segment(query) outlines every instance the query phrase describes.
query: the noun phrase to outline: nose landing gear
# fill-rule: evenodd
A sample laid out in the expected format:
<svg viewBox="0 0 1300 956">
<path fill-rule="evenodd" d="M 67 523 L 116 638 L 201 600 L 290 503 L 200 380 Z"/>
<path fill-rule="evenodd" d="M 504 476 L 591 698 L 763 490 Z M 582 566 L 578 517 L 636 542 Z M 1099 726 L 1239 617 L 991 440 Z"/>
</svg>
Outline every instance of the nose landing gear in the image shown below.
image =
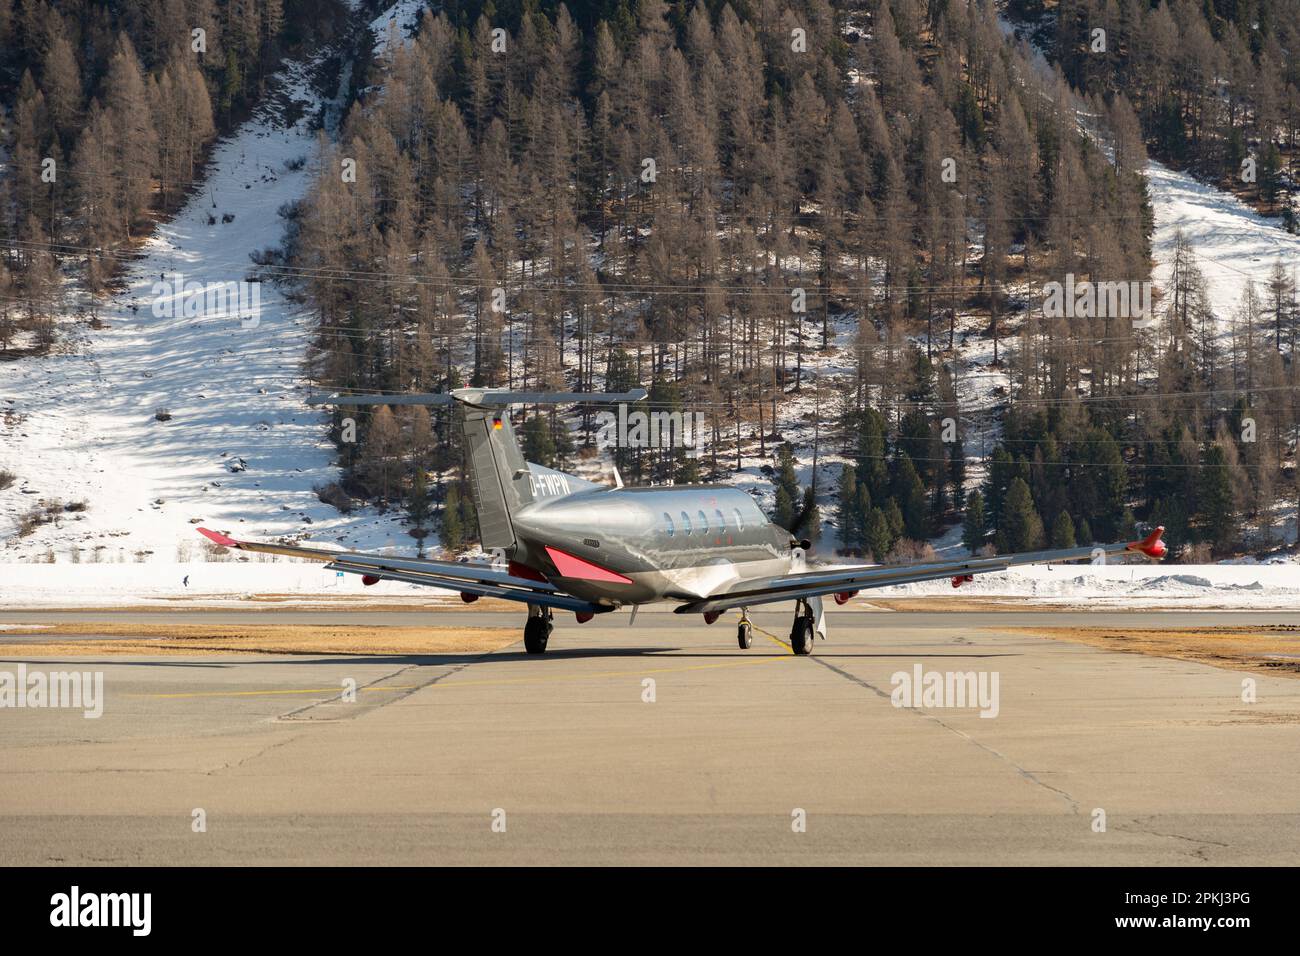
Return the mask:
<svg viewBox="0 0 1300 956">
<path fill-rule="evenodd" d="M 738 626 L 738 630 L 737 634 L 738 644 L 741 649 L 749 649 L 752 645 L 752 626 L 747 617 L 747 609 L 742 609 L 742 616 Z"/>
<path fill-rule="evenodd" d="M 524 630 L 524 639 L 525 649 L 528 654 L 541 654 L 545 652 L 550 634 L 553 627 L 551 610 L 533 605 L 529 605 L 529 613 Z"/>
</svg>

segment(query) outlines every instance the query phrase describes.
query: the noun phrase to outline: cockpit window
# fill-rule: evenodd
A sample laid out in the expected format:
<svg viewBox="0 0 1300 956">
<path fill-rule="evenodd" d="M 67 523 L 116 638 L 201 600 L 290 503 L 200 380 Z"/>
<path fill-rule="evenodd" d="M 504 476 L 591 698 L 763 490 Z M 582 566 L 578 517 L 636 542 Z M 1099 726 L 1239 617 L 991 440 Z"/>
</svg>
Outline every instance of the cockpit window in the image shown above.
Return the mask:
<svg viewBox="0 0 1300 956">
<path fill-rule="evenodd" d="M 697 512 L 699 520 L 701 533 L 707 535 L 709 530 L 708 525 L 708 520 L 705 512 L 702 509 Z"/>
<path fill-rule="evenodd" d="M 735 508 L 732 508 L 737 528 L 740 532 L 744 530 L 744 519 L 740 510 Z"/>
<path fill-rule="evenodd" d="M 715 509 L 714 513 L 717 520 L 717 529 L 720 533 L 725 531 L 725 519 L 721 509 Z"/>
<path fill-rule="evenodd" d="M 690 518 L 686 511 L 680 512 L 683 529 L 683 533 L 686 535 L 692 535 L 692 528 Z"/>
<path fill-rule="evenodd" d="M 669 513 L 665 512 L 663 515 L 665 531 L 668 537 L 673 537 L 675 533 L 675 526 Z"/>
</svg>

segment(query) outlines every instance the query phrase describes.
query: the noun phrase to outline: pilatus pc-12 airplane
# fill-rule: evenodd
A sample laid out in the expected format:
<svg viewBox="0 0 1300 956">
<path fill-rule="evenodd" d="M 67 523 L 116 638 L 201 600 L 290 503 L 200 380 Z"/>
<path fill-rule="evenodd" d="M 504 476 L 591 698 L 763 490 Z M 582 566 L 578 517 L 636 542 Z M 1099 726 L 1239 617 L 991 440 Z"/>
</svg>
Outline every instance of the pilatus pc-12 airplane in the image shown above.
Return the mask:
<svg viewBox="0 0 1300 956">
<path fill-rule="evenodd" d="M 225 547 L 325 561 L 329 569 L 360 574 L 364 584 L 392 580 L 458 591 L 467 603 L 486 596 L 521 602 L 528 607 L 523 639 L 528 654 L 545 652 L 555 610 L 573 611 L 578 622 L 624 607 L 662 601 L 679 602 L 676 613 L 700 615 L 711 625 L 725 610 L 741 609 L 737 640 L 742 649 L 751 646 L 750 606 L 792 600 L 796 606 L 789 643 L 795 654 L 811 654 L 815 636 L 827 637 L 821 598 L 832 594 L 841 605 L 863 589 L 950 577 L 955 588 L 979 574 L 1025 564 L 1073 561 L 1134 552 L 1158 560 L 1167 552 L 1158 527 L 1142 541 L 894 566 L 806 567 L 806 544 L 766 518 L 746 491 L 724 486 L 706 485 L 659 487 L 607 487 L 525 461 L 514 437 L 508 410 L 511 405 L 637 401 L 645 396 L 643 388 L 627 393 L 533 393 L 464 388 L 438 394 L 332 395 L 310 399 L 315 405 L 457 405 L 460 409 L 483 550 L 503 557 L 492 566 L 244 541 L 202 528 L 204 536 Z"/>
</svg>

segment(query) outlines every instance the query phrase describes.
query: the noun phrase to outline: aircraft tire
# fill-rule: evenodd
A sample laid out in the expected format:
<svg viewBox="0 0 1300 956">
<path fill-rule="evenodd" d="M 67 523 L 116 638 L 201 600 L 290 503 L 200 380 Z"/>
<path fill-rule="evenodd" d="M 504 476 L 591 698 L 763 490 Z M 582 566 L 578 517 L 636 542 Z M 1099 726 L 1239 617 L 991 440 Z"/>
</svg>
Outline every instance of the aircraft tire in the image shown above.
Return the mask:
<svg viewBox="0 0 1300 956">
<path fill-rule="evenodd" d="M 812 620 L 806 617 L 800 616 L 796 620 L 791 633 L 791 646 L 794 654 L 802 656 L 812 655 L 813 650 L 814 633 Z"/>
<path fill-rule="evenodd" d="M 550 624 L 544 617 L 532 616 L 527 619 L 524 630 L 524 639 L 525 649 L 528 654 L 543 654 L 546 650 L 551 628 Z"/>
<path fill-rule="evenodd" d="M 739 623 L 737 635 L 738 639 L 738 644 L 741 649 L 749 649 L 752 645 L 752 630 L 751 625 L 747 622 Z"/>
</svg>

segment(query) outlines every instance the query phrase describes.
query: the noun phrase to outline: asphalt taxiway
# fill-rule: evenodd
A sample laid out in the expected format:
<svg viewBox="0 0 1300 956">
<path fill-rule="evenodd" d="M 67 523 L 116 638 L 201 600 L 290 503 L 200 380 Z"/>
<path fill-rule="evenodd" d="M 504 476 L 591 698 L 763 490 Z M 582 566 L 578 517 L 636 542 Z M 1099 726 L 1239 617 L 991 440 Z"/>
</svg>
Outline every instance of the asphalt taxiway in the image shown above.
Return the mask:
<svg viewBox="0 0 1300 956">
<path fill-rule="evenodd" d="M 102 671 L 106 677 L 103 717 L 52 709 L 0 711 L 0 864 L 609 864 L 802 863 L 851 864 L 1295 864 L 1300 861 L 1300 680 L 1253 675 L 1257 700 L 1246 704 L 1240 670 L 1112 651 L 1020 633 L 1038 624 L 1100 623 L 1113 628 L 1294 622 L 1294 614 L 1061 613 L 830 613 L 831 635 L 810 658 L 794 657 L 782 643 L 789 621 L 785 609 L 757 614 L 754 646 L 740 651 L 729 618 L 710 626 L 654 609 L 581 624 L 560 616 L 547 655 L 530 658 L 519 643 L 488 654 L 435 656 L 289 655 L 20 658 L 29 669 Z M 918 665 L 925 671 L 996 673 L 999 699 L 995 718 L 972 707 L 895 707 L 891 678 Z M 276 622 L 436 623 L 519 628 L 519 615 L 484 612 L 276 612 Z M 5 613 L 5 620 L 126 620 L 129 612 Z M 173 619 L 214 621 L 243 612 L 194 610 Z"/>
</svg>

